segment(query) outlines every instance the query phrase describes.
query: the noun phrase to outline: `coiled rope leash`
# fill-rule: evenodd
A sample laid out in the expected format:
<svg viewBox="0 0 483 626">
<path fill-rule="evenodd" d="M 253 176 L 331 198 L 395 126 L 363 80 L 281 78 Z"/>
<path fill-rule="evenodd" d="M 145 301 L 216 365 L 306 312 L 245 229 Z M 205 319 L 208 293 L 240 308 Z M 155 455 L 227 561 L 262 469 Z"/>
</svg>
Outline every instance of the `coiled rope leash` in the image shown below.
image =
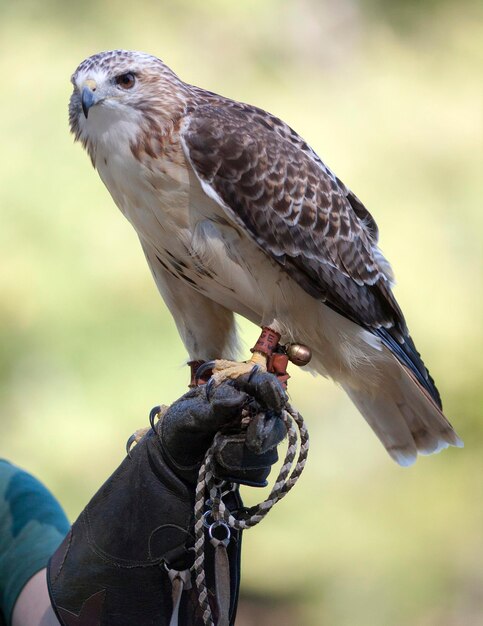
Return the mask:
<svg viewBox="0 0 483 626">
<path fill-rule="evenodd" d="M 237 517 L 228 510 L 223 501 L 223 497 L 237 486 L 226 488 L 229 483 L 217 481 L 214 475 L 214 452 L 220 433 L 215 436 L 212 446 L 208 449 L 199 472 L 195 496 L 194 514 L 195 518 L 195 558 L 193 566 L 199 601 L 205 626 L 215 626 L 209 601 L 205 570 L 205 542 L 207 533 L 215 551 L 215 580 L 218 615 L 217 626 L 229 626 L 230 590 L 228 555 L 226 550 L 231 537 L 231 529 L 244 530 L 252 527 L 261 522 L 275 504 L 289 492 L 298 480 L 305 466 L 309 447 L 309 435 L 302 416 L 289 405 L 282 412 L 282 419 L 287 430 L 288 446 L 284 461 L 272 490 L 266 500 L 245 510 Z M 223 529 L 226 536 L 222 539 L 216 538 L 214 534 L 216 529 Z M 296 453 L 299 435 L 300 441 L 298 456 L 295 466 L 291 472 Z"/>
</svg>

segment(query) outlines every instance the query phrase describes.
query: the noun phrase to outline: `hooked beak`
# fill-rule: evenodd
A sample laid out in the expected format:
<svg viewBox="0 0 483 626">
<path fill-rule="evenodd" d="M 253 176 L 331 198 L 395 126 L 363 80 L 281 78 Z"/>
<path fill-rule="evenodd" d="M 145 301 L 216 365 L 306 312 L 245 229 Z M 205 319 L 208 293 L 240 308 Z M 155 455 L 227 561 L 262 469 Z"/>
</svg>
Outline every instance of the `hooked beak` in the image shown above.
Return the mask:
<svg viewBox="0 0 483 626">
<path fill-rule="evenodd" d="M 95 81 L 89 79 L 84 82 L 81 93 L 81 99 L 82 109 L 85 117 L 87 120 L 89 109 L 97 102 L 97 98 L 95 93 L 97 86 Z"/>
</svg>

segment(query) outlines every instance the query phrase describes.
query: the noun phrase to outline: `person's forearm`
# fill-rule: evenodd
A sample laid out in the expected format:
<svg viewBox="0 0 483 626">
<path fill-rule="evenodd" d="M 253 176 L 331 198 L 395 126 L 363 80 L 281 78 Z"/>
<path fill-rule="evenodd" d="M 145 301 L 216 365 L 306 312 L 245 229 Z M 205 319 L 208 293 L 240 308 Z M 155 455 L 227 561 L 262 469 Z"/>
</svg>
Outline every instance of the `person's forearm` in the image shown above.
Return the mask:
<svg viewBox="0 0 483 626">
<path fill-rule="evenodd" d="M 12 626 L 60 626 L 51 605 L 47 588 L 46 569 L 43 569 L 33 576 L 24 587 L 17 600 L 14 609 L 12 619 Z"/>
</svg>

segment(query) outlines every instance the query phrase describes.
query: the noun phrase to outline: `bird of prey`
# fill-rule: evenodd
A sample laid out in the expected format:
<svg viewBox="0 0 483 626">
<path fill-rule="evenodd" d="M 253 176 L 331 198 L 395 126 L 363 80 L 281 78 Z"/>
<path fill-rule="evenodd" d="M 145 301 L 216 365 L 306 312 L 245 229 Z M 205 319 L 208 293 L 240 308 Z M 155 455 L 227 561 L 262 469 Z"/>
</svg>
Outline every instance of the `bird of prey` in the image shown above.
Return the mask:
<svg viewBox="0 0 483 626">
<path fill-rule="evenodd" d="M 439 393 L 416 349 L 392 290 L 394 273 L 378 246 L 378 228 L 370 212 L 292 128 L 270 113 L 183 82 L 160 59 L 142 52 L 115 50 L 97 54 L 83 61 L 72 76 L 73 91 L 69 110 L 71 131 L 89 153 L 92 163 L 120 209 L 136 230 L 156 284 L 173 316 L 191 361 L 217 359 L 215 371 L 233 377 L 250 369 L 257 358 L 237 364 L 234 312 L 279 334 L 283 342 L 298 341 L 311 347 L 313 354 L 310 368 L 342 386 L 397 463 L 410 466 L 418 456 L 463 444 L 443 414 Z"/>
</svg>

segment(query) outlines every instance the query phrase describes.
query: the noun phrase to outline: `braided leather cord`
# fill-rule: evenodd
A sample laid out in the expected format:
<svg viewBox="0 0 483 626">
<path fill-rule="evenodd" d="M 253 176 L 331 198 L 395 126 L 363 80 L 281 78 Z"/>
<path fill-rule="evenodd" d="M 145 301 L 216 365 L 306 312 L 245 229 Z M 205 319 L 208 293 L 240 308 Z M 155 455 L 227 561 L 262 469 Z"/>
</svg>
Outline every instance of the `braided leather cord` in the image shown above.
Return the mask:
<svg viewBox="0 0 483 626">
<path fill-rule="evenodd" d="M 211 508 L 210 515 L 215 522 L 224 522 L 227 526 L 239 530 L 249 529 L 262 521 L 276 503 L 282 499 L 293 487 L 299 478 L 303 470 L 307 459 L 309 446 L 309 435 L 302 416 L 289 405 L 282 413 L 282 418 L 287 430 L 288 446 L 284 461 L 274 485 L 268 497 L 260 503 L 245 510 L 239 517 L 235 517 L 226 507 L 223 501 L 220 484 L 215 478 L 213 472 L 213 455 L 218 435 L 207 452 L 199 473 L 195 496 L 194 514 L 195 518 L 195 560 L 193 566 L 200 605 L 205 626 L 214 626 L 211 608 L 209 603 L 205 572 L 204 554 L 205 540 L 205 507 L 206 495 L 208 491 Z M 291 472 L 297 452 L 299 435 L 300 441 L 298 455 L 295 466 Z"/>
</svg>

